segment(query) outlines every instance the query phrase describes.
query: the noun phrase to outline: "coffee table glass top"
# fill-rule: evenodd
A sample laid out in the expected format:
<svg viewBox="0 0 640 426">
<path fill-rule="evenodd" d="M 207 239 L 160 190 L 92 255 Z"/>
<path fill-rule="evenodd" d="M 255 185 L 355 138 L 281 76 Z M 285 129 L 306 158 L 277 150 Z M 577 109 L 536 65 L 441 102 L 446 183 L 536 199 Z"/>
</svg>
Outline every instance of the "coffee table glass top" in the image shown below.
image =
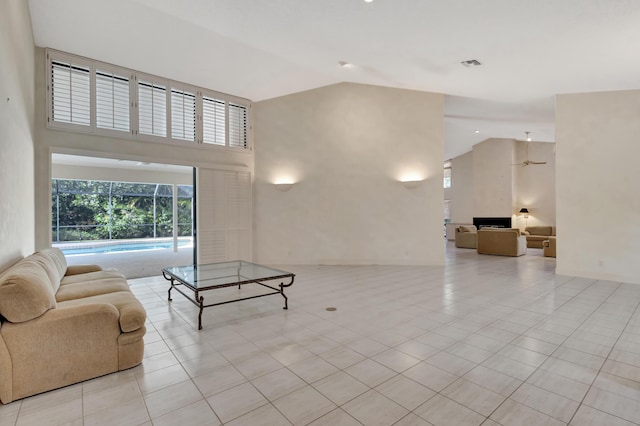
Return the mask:
<svg viewBox="0 0 640 426">
<path fill-rule="evenodd" d="M 182 283 L 199 290 L 209 288 L 222 287 L 263 280 L 268 280 L 289 277 L 294 277 L 293 273 L 288 272 L 241 260 L 208 264 L 188 265 L 165 268 L 162 270 Z"/>
</svg>

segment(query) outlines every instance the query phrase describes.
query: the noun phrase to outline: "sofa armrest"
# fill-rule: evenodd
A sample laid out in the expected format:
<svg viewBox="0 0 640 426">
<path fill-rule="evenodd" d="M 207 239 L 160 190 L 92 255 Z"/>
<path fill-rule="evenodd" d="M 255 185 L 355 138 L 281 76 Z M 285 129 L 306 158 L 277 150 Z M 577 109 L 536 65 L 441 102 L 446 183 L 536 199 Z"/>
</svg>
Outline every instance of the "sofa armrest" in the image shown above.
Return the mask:
<svg viewBox="0 0 640 426">
<path fill-rule="evenodd" d="M 530 232 L 525 230 L 526 231 L 522 231 L 522 235 L 523 235 L 527 236 L 532 234 Z"/>
<path fill-rule="evenodd" d="M 104 303 L 94 303 L 51 309 L 36 319 L 20 323 L 4 322 L 0 331 L 12 363 L 12 386 L 10 400 L 14 400 L 55 388 L 67 385 L 118 370 L 118 338 L 121 334 L 119 322 L 119 312 L 115 306 Z"/>
<path fill-rule="evenodd" d="M 527 244 L 526 237 L 524 236 L 518 236 L 517 239 L 517 254 L 518 256 L 526 254 L 527 248 Z"/>
<path fill-rule="evenodd" d="M 68 276 L 93 272 L 101 271 L 103 269 L 98 265 L 72 265 L 67 267 L 65 274 L 65 276 Z"/>
<path fill-rule="evenodd" d="M 0 319 L 0 401 L 5 404 L 12 401 L 12 368 L 11 357 L 1 334 L 3 323 Z"/>
</svg>

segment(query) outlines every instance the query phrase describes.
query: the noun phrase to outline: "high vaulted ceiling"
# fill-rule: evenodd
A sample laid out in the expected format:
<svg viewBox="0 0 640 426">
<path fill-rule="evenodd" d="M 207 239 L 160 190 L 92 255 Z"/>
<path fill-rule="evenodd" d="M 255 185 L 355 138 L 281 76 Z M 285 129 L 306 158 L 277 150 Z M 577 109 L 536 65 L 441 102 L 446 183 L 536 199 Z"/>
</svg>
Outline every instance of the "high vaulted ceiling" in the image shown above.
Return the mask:
<svg viewBox="0 0 640 426">
<path fill-rule="evenodd" d="M 374 0 L 370 3 L 360 0 L 29 0 L 36 45 L 49 47 L 257 101 L 345 81 L 441 93 L 446 94 L 445 120 L 445 159 L 467 152 L 472 145 L 490 137 L 523 139 L 525 130 L 537 141 L 554 141 L 554 94 L 640 88 L 640 0 Z M 480 67 L 463 67 L 460 62 L 474 58 L 482 63 Z M 354 67 L 339 67 L 340 60 L 351 63 Z"/>
</svg>

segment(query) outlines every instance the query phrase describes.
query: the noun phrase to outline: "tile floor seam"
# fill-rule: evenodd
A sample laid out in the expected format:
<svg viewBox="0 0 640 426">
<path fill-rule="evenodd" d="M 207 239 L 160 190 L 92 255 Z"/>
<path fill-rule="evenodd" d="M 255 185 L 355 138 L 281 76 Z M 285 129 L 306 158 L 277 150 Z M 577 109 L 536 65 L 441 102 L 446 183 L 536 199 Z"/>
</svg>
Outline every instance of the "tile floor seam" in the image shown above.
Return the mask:
<svg viewBox="0 0 640 426">
<path fill-rule="evenodd" d="M 544 363 L 538 367 L 525 379 L 519 384 L 517 388 L 512 391 L 505 399 L 505 400 L 492 411 L 487 418 L 488 420 L 504 403 L 504 402 L 511 398 L 522 386 L 524 384 L 539 370 L 543 367 Z M 568 303 L 573 300 L 589 288 L 599 282 L 596 280 L 589 286 L 585 288 L 575 295 L 569 300 L 559 306 L 557 310 Z M 566 424 L 568 425 L 575 416 L 586 396 L 591 388 L 591 385 L 589 389 L 585 394 L 585 395 L 574 412 L 570 419 Z M 581 324 L 581 325 L 585 323 L 589 317 L 591 317 L 596 311 L 606 300 L 605 298 L 589 315 Z M 562 420 L 556 418 L 533 407 L 529 406 L 525 404 L 522 404 L 528 407 L 545 415 L 553 418 L 557 420 L 562 422 Z M 573 333 L 566 337 L 563 343 L 574 333 L 579 329 L 577 327 Z M 552 354 L 555 353 L 555 349 L 551 355 L 547 355 L 547 360 L 552 357 Z M 616 290 L 614 290 L 607 296 L 607 300 L 612 293 Z M 520 402 L 514 400 L 516 403 L 521 404 Z M 621 284 L 615 289 L 617 290 Z M 597 373 L 596 375 L 593 380 L 597 377 Z M 562 344 L 557 346 L 559 348 Z M 551 391 L 550 391 L 552 393 L 556 393 Z M 531 384 L 529 385 L 536 386 Z M 562 285 L 566 285 L 566 283 Z M 486 367 L 489 368 L 491 367 Z"/>
<path fill-rule="evenodd" d="M 147 415 L 149 419 L 150 422 L 152 418 L 148 406 L 146 399 L 138 381 L 134 373 L 133 377 L 135 381 L 137 387 L 144 404 Z M 84 391 L 83 393 L 83 412 L 84 410 Z M 84 423 L 84 414 L 83 416 L 83 425 Z"/>
<path fill-rule="evenodd" d="M 579 409 L 583 404 L 586 397 L 589 393 L 594 387 L 594 383 L 599 376 L 602 370 L 615 346 L 620 339 L 620 337 L 631 321 L 638 310 L 640 306 L 640 301 L 636 306 L 634 310 L 630 315 L 625 325 L 620 334 L 611 348 L 600 367 L 596 373 L 587 391 L 580 402 L 578 409 L 574 413 L 568 423 L 570 424 Z M 615 290 L 620 288 L 623 284 L 619 283 Z M 614 416 L 615 417 L 619 417 L 610 413 L 606 413 Z M 592 407 L 590 407 L 597 410 L 599 409 Z M 612 296 L 610 295 L 607 299 Z"/>
<path fill-rule="evenodd" d="M 223 425 L 223 422 L 213 408 L 208 400 L 194 381 L 192 377 L 190 379 L 193 385 L 198 391 L 201 395 L 203 399 L 203 400 L 207 405 L 216 418 L 220 424 L 221 425 Z M 153 420 L 152 418 L 152 422 L 153 424 Z"/>
</svg>

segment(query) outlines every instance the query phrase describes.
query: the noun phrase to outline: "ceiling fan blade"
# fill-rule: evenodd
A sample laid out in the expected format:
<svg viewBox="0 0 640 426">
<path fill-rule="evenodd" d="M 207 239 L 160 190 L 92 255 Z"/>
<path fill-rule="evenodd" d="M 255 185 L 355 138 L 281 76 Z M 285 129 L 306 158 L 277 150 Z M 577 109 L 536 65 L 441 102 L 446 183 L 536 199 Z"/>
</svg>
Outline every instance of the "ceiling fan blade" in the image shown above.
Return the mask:
<svg viewBox="0 0 640 426">
<path fill-rule="evenodd" d="M 532 164 L 543 165 L 548 163 L 546 161 L 542 162 L 531 161 L 528 163 Z"/>
</svg>

